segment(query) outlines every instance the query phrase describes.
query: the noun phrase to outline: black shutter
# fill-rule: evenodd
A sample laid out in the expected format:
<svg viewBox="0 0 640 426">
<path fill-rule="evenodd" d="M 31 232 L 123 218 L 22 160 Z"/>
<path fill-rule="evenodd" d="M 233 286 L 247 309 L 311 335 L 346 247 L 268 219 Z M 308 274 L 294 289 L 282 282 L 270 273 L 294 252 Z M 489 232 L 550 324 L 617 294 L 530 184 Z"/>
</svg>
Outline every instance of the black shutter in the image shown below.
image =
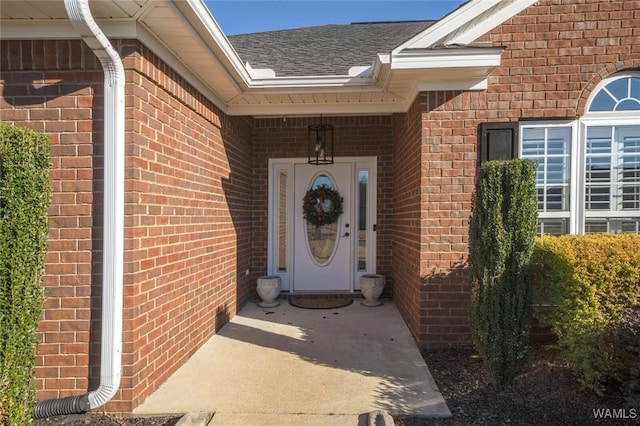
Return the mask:
<svg viewBox="0 0 640 426">
<path fill-rule="evenodd" d="M 519 122 L 495 122 L 493 123 L 482 123 L 480 126 L 480 164 L 492 160 L 506 160 L 518 158 L 519 154 L 518 149 L 518 136 Z"/>
</svg>

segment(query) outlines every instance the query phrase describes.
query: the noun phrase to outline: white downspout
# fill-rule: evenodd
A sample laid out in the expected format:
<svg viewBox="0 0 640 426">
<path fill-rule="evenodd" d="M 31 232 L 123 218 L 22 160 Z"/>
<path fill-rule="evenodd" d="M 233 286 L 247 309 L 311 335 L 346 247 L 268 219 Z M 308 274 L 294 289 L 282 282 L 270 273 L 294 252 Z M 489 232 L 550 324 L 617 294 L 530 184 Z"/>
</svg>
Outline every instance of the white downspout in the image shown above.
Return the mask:
<svg viewBox="0 0 640 426">
<path fill-rule="evenodd" d="M 120 385 L 122 357 L 123 283 L 124 196 L 124 174 L 125 106 L 124 89 L 125 83 L 124 68 L 118 54 L 93 18 L 87 0 L 64 0 L 66 10 L 72 24 L 84 41 L 99 59 L 104 71 L 104 184 L 102 318 L 100 382 L 98 389 L 81 396 L 37 402 L 34 418 L 89 411 L 105 404 L 115 395 Z"/>
</svg>

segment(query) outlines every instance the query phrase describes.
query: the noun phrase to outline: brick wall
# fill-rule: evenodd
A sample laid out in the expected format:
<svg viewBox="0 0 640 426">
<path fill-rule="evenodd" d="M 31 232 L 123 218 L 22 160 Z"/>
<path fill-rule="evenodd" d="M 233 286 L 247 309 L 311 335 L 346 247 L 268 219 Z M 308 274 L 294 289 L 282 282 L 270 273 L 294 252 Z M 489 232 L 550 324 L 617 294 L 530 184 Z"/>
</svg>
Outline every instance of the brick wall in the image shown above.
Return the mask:
<svg viewBox="0 0 640 426">
<path fill-rule="evenodd" d="M 124 350 L 125 362 L 122 401 L 132 401 L 132 408 L 139 404 L 180 366 L 222 325 L 247 301 L 250 283 L 244 272 L 250 268 L 252 218 L 251 207 L 251 120 L 226 117 L 149 51 L 137 42 L 124 44 L 122 53 L 127 74 L 128 139 L 127 150 L 125 280 L 127 296 L 124 307 L 125 323 Z"/>
<path fill-rule="evenodd" d="M 574 119 L 582 115 L 590 93 L 601 80 L 618 71 L 640 68 L 640 2 L 591 0 L 580 1 L 542 0 L 481 38 L 497 46 L 506 46 L 501 66 L 492 73 L 487 91 L 462 93 L 454 92 L 423 93 L 420 97 L 422 112 L 422 194 L 421 259 L 420 274 L 423 278 L 420 300 L 420 332 L 416 337 L 423 348 L 470 343 L 465 309 L 468 303 L 467 279 L 464 264 L 467 254 L 467 229 L 477 156 L 477 127 L 481 122 L 555 118 Z"/>
<path fill-rule="evenodd" d="M 138 42 L 120 41 L 118 45 L 126 70 L 126 164 L 123 373 L 120 391 L 106 407 L 108 411 L 127 414 L 167 378 L 248 299 L 250 286 L 245 271 L 250 268 L 252 224 L 251 119 L 226 117 Z M 0 112 L 3 121 L 45 132 L 52 137 L 53 201 L 49 212 L 51 219 L 50 244 L 44 281 L 48 295 L 38 337 L 43 342 L 38 351 L 36 374 L 37 400 L 81 394 L 98 386 L 99 372 L 102 199 L 102 71 L 92 52 L 81 41 L 1 41 L 2 69 Z"/>
<path fill-rule="evenodd" d="M 468 250 L 468 219 L 471 207 L 471 197 L 474 190 L 476 167 L 476 131 L 479 116 L 486 103 L 484 92 L 433 92 L 421 94 L 419 98 L 422 113 L 421 210 L 421 231 L 420 269 L 421 283 L 420 304 L 420 328 L 417 339 L 422 346 L 429 347 L 464 344 L 469 342 L 466 307 L 469 299 L 465 262 Z"/>
<path fill-rule="evenodd" d="M 3 39 L 0 44 L 2 74 L 0 78 L 0 116 L 3 122 L 30 128 L 50 135 L 52 159 L 51 171 L 53 196 L 49 211 L 50 223 L 49 249 L 44 281 L 48 295 L 37 339 L 42 342 L 38 349 L 36 373 L 37 397 L 43 399 L 71 395 L 88 388 L 90 350 L 92 275 L 94 271 L 96 236 L 92 226 L 101 221 L 94 187 L 101 187 L 102 99 L 102 74 L 99 63 L 81 41 L 32 41 L 10 42 Z"/>
<path fill-rule="evenodd" d="M 393 151 L 393 175 L 392 266 L 394 281 L 394 301 L 413 335 L 417 338 L 420 328 L 420 265 L 421 233 L 420 222 L 421 208 L 420 204 L 421 194 L 421 135 L 422 127 L 420 101 L 416 99 L 409 111 L 403 114 L 394 114 L 393 119 L 394 138 Z"/>
<path fill-rule="evenodd" d="M 602 79 L 617 71 L 640 68 L 640 0 L 593 0 L 575 1 L 545 0 L 539 2 L 482 38 L 496 45 L 503 45 L 507 48 L 502 57 L 502 66 L 490 77 L 490 87 L 487 93 L 488 115 L 493 118 L 508 119 L 558 117 L 574 118 L 583 114 L 589 94 Z"/>
<path fill-rule="evenodd" d="M 386 275 L 393 281 L 391 268 L 392 258 L 391 253 L 392 217 L 392 159 L 391 155 L 392 133 L 391 116 L 324 117 L 323 122 L 334 125 L 335 156 L 376 156 L 378 161 L 377 172 L 378 176 L 377 197 L 378 201 L 377 220 L 377 272 Z M 254 278 L 267 272 L 267 206 L 268 158 L 307 158 L 307 126 L 317 122 L 319 118 L 271 118 L 269 119 L 256 119 L 254 125 L 253 167 L 254 175 L 254 218 L 256 225 L 254 237 L 253 266 Z"/>
</svg>

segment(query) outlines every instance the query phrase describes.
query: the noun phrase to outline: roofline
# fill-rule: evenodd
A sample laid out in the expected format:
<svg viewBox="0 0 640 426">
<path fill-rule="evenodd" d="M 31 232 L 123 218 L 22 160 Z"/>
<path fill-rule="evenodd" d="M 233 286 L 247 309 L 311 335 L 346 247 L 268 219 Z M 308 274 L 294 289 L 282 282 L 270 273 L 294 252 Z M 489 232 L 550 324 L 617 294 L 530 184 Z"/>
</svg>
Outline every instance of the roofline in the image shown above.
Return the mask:
<svg viewBox="0 0 640 426">
<path fill-rule="evenodd" d="M 116 20 L 96 19 L 109 38 L 125 38 L 136 39 L 151 49 L 224 112 L 231 115 L 273 115 L 268 112 L 282 111 L 288 115 L 307 113 L 314 114 L 328 109 L 346 114 L 379 113 L 385 114 L 406 111 L 420 90 L 483 90 L 487 85 L 487 78 L 492 69 L 500 65 L 500 58 L 503 48 L 475 46 L 436 48 L 435 44 L 445 40 L 449 42 L 471 41 L 535 2 L 535 0 L 471 0 L 388 54 L 380 54 L 373 58 L 371 67 L 356 67 L 347 75 L 321 76 L 277 76 L 270 70 L 254 70 L 243 62 L 202 0 L 155 0 L 146 2 L 134 18 Z M 162 37 L 164 33 L 145 21 L 156 5 L 165 3 L 176 17 L 177 23 L 192 36 L 199 49 L 209 57 L 196 57 L 198 64 L 189 62 L 189 58 Z M 49 20 L 29 20 L 29 25 L 5 20 L 0 27 L 0 38 L 5 39 L 74 39 L 79 37 L 68 21 Z M 282 97 L 312 93 L 336 97 L 335 103 L 283 101 Z M 338 101 L 336 96 L 371 93 L 376 97 L 357 97 L 356 101 Z M 272 95 L 279 97 L 274 101 L 256 100 L 256 96 L 263 97 Z M 207 60 L 216 76 L 206 74 Z M 412 87 L 407 85 L 407 79 L 416 83 Z M 402 92 L 392 93 L 400 88 Z"/>
</svg>

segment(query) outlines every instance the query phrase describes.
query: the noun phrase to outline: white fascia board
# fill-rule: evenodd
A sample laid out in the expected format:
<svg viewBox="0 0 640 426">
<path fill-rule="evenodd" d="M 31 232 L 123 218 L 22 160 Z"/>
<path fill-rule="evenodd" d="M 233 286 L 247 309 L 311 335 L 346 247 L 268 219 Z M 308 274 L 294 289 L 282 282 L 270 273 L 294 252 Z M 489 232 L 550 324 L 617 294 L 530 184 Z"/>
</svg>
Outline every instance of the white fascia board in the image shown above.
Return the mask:
<svg viewBox="0 0 640 426">
<path fill-rule="evenodd" d="M 514 0 L 516 1 L 507 2 L 504 6 L 501 4 L 499 9 L 484 21 L 472 26 L 467 30 L 463 31 L 451 38 L 446 40 L 445 44 L 450 45 L 460 44 L 465 45 L 471 43 L 501 24 L 537 2 L 539 0 Z"/>
<path fill-rule="evenodd" d="M 449 49 L 434 49 L 426 50 L 422 49 L 418 50 L 404 51 L 392 56 L 391 70 L 412 69 L 456 68 L 467 67 L 465 68 L 478 67 L 496 67 L 500 65 L 500 59 L 504 48 L 453 48 Z"/>
<path fill-rule="evenodd" d="M 0 39 L 24 40 L 28 39 L 35 40 L 61 40 L 80 39 L 79 35 L 68 20 L 19 20 L 15 21 L 3 21 L 0 27 Z M 98 24 L 108 38 L 136 39 L 138 34 L 138 29 L 136 21 L 128 19 L 129 20 L 96 20 Z"/>
<path fill-rule="evenodd" d="M 353 86 L 331 87 L 332 88 L 314 86 L 304 87 L 266 87 L 252 88 L 244 92 L 243 95 L 249 95 L 253 96 L 258 95 L 296 95 L 319 94 L 343 94 L 366 93 L 382 93 L 383 89 L 379 87 L 370 85 L 364 86 Z"/>
<path fill-rule="evenodd" d="M 408 41 L 402 44 L 392 51 L 393 55 L 403 50 L 417 48 L 421 49 L 428 48 L 438 45 L 439 42 L 465 25 L 481 14 L 500 3 L 502 0 L 473 0 L 465 4 Z"/>
<path fill-rule="evenodd" d="M 244 82 L 249 86 L 252 79 L 250 74 L 246 69 L 239 56 L 226 37 L 208 9 L 207 9 L 202 0 L 187 0 L 187 3 L 203 25 L 210 36 L 216 43 L 230 63 L 233 69 Z"/>
<path fill-rule="evenodd" d="M 270 88 L 303 88 L 326 87 L 364 86 L 371 85 L 373 80 L 370 74 L 365 76 L 298 76 L 284 77 L 262 78 L 252 79 L 249 88 L 269 87 Z"/>
</svg>

